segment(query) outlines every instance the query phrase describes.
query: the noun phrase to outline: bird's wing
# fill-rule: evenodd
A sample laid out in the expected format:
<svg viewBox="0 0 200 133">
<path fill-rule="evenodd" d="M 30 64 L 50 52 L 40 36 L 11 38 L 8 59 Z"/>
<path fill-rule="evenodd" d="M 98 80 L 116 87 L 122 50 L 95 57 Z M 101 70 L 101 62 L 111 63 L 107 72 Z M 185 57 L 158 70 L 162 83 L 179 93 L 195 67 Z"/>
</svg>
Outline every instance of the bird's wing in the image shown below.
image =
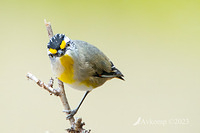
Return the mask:
<svg viewBox="0 0 200 133">
<path fill-rule="evenodd" d="M 89 72 L 92 76 L 94 76 L 102 78 L 113 78 L 115 77 L 123 80 L 123 75 L 113 64 L 106 55 L 97 48 L 94 46 L 86 42 L 82 41 L 78 41 L 76 42 L 79 46 L 79 53 L 81 53 L 82 54 L 78 57 L 82 57 L 83 59 L 82 63 L 87 63 L 82 66 L 90 66 L 87 68 Z"/>
<path fill-rule="evenodd" d="M 111 64 L 111 71 L 109 72 L 104 71 L 100 74 L 95 73 L 97 74 L 93 75 L 99 77 L 104 78 L 115 78 L 115 77 L 120 79 L 123 80 L 124 80 L 123 77 L 124 77 L 122 73 L 115 67 L 111 61 L 110 60 Z"/>
</svg>

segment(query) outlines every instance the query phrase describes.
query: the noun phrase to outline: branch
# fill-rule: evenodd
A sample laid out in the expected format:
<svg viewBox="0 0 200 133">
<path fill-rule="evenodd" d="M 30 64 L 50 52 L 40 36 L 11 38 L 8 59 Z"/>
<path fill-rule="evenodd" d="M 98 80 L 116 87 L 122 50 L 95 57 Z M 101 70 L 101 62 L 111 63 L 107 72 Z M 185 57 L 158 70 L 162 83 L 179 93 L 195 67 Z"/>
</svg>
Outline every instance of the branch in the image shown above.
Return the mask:
<svg viewBox="0 0 200 133">
<path fill-rule="evenodd" d="M 52 28 L 50 22 L 47 22 L 45 18 L 44 21 L 48 34 L 49 39 L 51 39 L 53 37 L 53 33 Z"/>
<path fill-rule="evenodd" d="M 58 85 L 60 89 L 60 96 L 59 96 L 63 104 L 64 108 L 64 110 L 71 110 L 69 104 L 65 93 L 64 86 L 63 82 L 58 79 Z M 48 34 L 49 39 L 51 39 L 53 36 L 53 32 L 50 22 L 47 22 L 46 19 L 44 21 Z M 75 121 L 74 117 L 71 117 L 69 120 L 71 125 L 74 125 L 74 121 Z M 67 112 L 65 113 L 68 115 L 69 115 Z"/>
<path fill-rule="evenodd" d="M 32 74 L 31 73 L 27 73 L 26 77 L 29 79 L 33 80 L 34 81 L 41 87 L 48 91 L 48 92 L 57 96 L 60 96 L 61 95 L 61 91 L 60 88 L 56 89 L 52 88 L 52 83 L 50 83 L 54 81 L 53 80 L 51 77 L 50 81 L 51 82 L 47 85 Z"/>
<path fill-rule="evenodd" d="M 41 87 L 46 90 L 51 94 L 54 94 L 55 96 L 59 96 L 64 107 L 64 110 L 71 110 L 65 93 L 64 86 L 63 82 L 58 79 L 58 84 L 59 88 L 55 89 L 53 88 L 53 84 L 54 82 L 52 78 L 50 80 L 48 84 L 48 85 L 43 82 L 37 78 L 37 77 L 30 73 L 27 73 L 26 77 L 31 80 L 35 81 L 35 83 Z M 85 124 L 86 123 L 82 123 L 82 119 L 80 118 L 73 119 L 75 118 L 73 117 L 72 117 L 69 119 L 71 126 L 72 127 L 66 130 L 70 133 L 89 133 L 90 131 L 91 130 L 87 130 L 83 129 L 83 127 Z M 49 40 L 52 36 L 53 38 L 53 33 L 52 28 L 50 22 L 48 22 L 45 20 L 44 20 L 48 34 Z M 65 111 L 66 114 L 69 115 L 68 111 Z"/>
</svg>

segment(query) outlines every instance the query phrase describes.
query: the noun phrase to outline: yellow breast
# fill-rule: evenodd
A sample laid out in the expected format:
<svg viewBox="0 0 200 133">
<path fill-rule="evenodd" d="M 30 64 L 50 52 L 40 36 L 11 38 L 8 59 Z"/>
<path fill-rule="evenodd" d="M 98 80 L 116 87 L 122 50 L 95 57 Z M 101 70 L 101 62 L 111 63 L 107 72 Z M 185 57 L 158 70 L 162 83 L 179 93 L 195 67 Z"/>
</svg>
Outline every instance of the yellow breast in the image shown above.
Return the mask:
<svg viewBox="0 0 200 133">
<path fill-rule="evenodd" d="M 65 83 L 69 84 L 72 87 L 76 89 L 83 90 L 90 90 L 95 88 L 103 84 L 106 81 L 103 79 L 91 78 L 89 77 L 81 81 L 77 81 L 77 79 L 75 82 L 74 75 L 74 61 L 71 56 L 67 55 L 63 55 L 65 56 L 60 57 L 60 62 L 63 68 L 64 68 L 62 73 L 58 77 L 58 79 Z"/>
<path fill-rule="evenodd" d="M 60 57 L 60 61 L 63 67 L 64 67 L 64 72 L 57 78 L 60 80 L 66 83 L 71 84 L 75 82 L 73 78 L 74 76 L 74 71 L 73 67 L 74 63 L 73 59 L 68 55 L 63 55 L 65 56 Z"/>
</svg>

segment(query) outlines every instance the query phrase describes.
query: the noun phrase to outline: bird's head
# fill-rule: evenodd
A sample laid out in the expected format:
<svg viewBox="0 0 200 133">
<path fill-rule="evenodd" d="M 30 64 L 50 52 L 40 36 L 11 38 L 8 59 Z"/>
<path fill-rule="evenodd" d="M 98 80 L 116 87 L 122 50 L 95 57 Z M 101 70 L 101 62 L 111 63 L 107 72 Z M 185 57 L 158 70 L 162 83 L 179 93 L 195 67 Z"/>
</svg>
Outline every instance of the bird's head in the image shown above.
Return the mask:
<svg viewBox="0 0 200 133">
<path fill-rule="evenodd" d="M 71 39 L 70 39 L 66 36 L 63 34 L 57 34 L 52 37 L 47 45 L 47 51 L 48 55 L 50 58 L 63 56 L 65 53 L 68 47 L 70 47 L 71 43 Z"/>
</svg>

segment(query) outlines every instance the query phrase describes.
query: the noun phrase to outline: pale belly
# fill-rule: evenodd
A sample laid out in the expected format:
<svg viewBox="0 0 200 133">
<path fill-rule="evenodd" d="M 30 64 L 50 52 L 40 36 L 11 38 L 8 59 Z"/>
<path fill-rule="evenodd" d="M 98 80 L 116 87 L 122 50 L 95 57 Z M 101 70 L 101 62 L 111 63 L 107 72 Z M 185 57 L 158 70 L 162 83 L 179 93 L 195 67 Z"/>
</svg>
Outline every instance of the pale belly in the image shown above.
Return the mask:
<svg viewBox="0 0 200 133">
<path fill-rule="evenodd" d="M 91 85 L 90 87 L 83 84 L 80 83 L 82 82 L 75 82 L 72 84 L 65 83 L 72 88 L 77 89 L 75 90 L 86 91 L 90 91 L 94 89 Z"/>
</svg>

